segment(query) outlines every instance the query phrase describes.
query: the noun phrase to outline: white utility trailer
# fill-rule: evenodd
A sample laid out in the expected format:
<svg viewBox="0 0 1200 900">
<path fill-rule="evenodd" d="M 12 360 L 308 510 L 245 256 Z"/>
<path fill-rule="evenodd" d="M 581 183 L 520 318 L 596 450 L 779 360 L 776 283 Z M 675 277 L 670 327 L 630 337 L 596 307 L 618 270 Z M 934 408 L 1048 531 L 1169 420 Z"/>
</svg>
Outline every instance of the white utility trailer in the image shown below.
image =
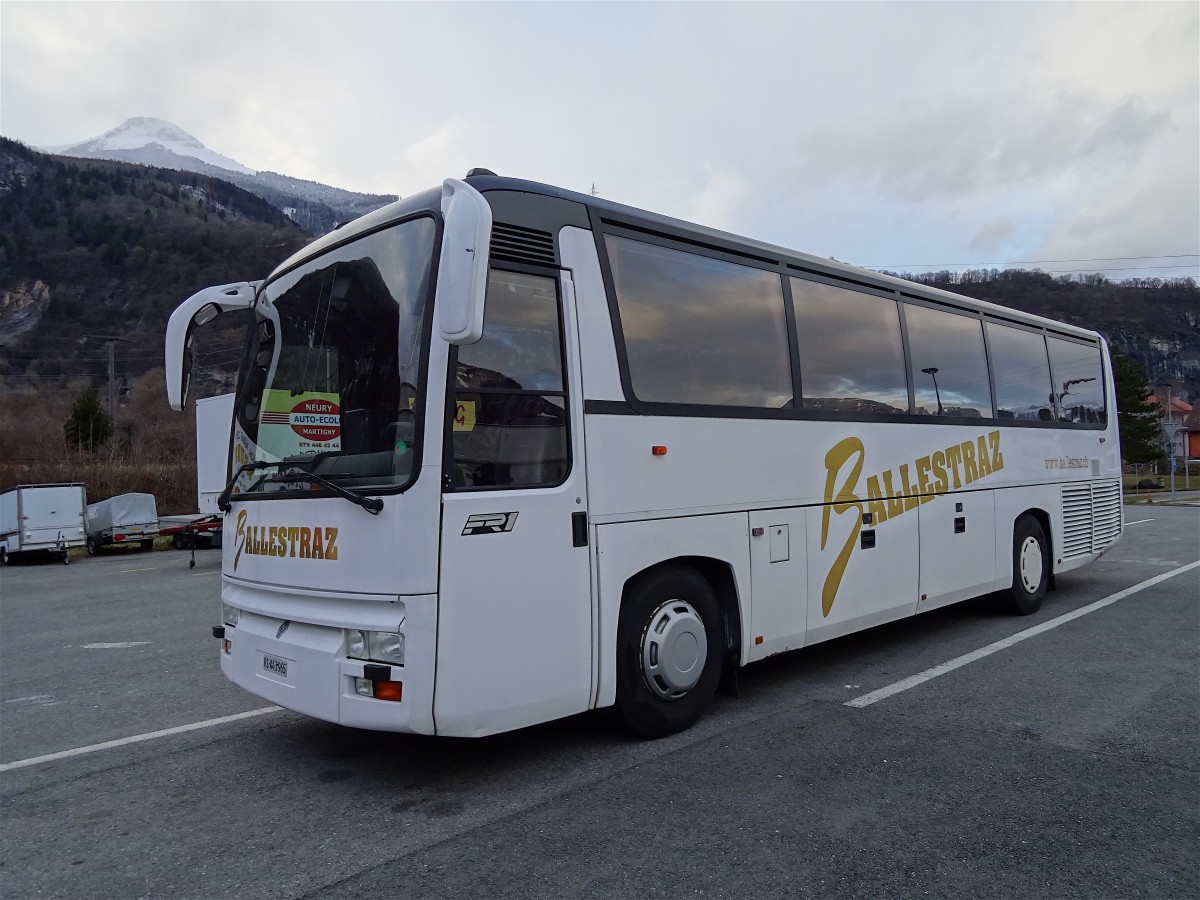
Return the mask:
<svg viewBox="0 0 1200 900">
<path fill-rule="evenodd" d="M 195 400 L 198 509 L 202 515 L 220 514 L 216 500 L 224 489 L 229 479 L 230 440 L 235 396 L 233 392 Z"/>
<path fill-rule="evenodd" d="M 197 492 L 199 516 L 169 516 L 162 520 L 161 534 L 171 536 L 176 549 L 193 548 L 197 546 L 221 546 L 223 515 L 217 506 L 217 499 L 223 491 L 229 478 L 230 441 L 235 394 L 229 393 L 195 400 Z"/>
<path fill-rule="evenodd" d="M 70 548 L 84 545 L 86 537 L 85 526 L 86 490 L 82 483 L 60 484 L 20 485 L 0 491 L 0 561 L 7 563 L 13 555 L 40 552 L 59 556 L 64 563 L 69 562 L 68 552 Z"/>
<path fill-rule="evenodd" d="M 89 555 L 95 555 L 105 546 L 138 543 L 143 550 L 151 549 L 155 538 L 159 532 L 159 522 L 154 494 L 144 493 L 125 493 L 87 506 L 86 542 Z"/>
</svg>

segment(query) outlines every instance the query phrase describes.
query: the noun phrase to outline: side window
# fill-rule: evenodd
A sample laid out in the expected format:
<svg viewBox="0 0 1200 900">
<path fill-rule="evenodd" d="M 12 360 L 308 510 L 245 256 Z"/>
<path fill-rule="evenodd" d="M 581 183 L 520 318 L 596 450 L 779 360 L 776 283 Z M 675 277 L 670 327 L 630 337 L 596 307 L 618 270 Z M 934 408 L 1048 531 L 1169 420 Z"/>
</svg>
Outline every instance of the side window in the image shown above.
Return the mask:
<svg viewBox="0 0 1200 900">
<path fill-rule="evenodd" d="M 844 412 L 896 414 L 908 412 L 908 394 L 901 331 L 896 301 L 834 286 L 792 278 L 791 283 L 798 330 L 803 408 Z"/>
<path fill-rule="evenodd" d="M 1047 336 L 1059 421 L 1079 423 L 1106 424 L 1106 415 L 1100 347 L 1093 345 L 1077 343 Z"/>
<path fill-rule="evenodd" d="M 460 488 L 484 488 L 550 486 L 562 483 L 569 469 L 566 398 L 563 370 L 563 353 L 556 282 L 550 277 L 495 270 L 490 273 L 486 299 L 483 337 L 478 342 L 457 347 L 455 410 L 452 423 L 453 468 L 449 474 L 452 484 Z"/>
<path fill-rule="evenodd" d="M 1046 347 L 1043 335 L 989 322 L 986 326 L 996 393 L 997 417 L 1031 421 L 1052 421 L 1054 404 Z"/>
<path fill-rule="evenodd" d="M 611 235 L 606 240 L 634 396 L 648 402 L 765 408 L 790 407 L 793 393 L 782 284 L 776 273 Z"/>
<path fill-rule="evenodd" d="M 954 417 L 992 417 L 992 406 L 982 322 L 977 319 L 909 304 L 903 309 L 908 330 L 916 413 Z"/>
</svg>

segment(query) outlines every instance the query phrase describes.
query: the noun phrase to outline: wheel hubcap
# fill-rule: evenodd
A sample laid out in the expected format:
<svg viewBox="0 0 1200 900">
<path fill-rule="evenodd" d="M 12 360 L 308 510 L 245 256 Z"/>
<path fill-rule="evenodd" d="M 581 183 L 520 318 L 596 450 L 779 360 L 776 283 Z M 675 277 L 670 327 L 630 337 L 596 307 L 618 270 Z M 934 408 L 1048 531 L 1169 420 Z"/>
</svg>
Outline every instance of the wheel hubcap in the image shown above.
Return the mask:
<svg viewBox="0 0 1200 900">
<path fill-rule="evenodd" d="M 650 618 L 641 642 L 641 660 L 646 683 L 657 696 L 664 699 L 676 699 L 683 696 L 699 682 L 707 658 L 707 639 L 703 622 L 693 607 L 684 600 L 671 600 L 660 605 Z"/>
<path fill-rule="evenodd" d="M 1019 562 L 1020 577 L 1024 590 L 1029 594 L 1035 593 L 1041 584 L 1043 569 L 1043 556 L 1040 543 L 1034 537 L 1026 537 L 1021 546 L 1018 558 Z"/>
</svg>

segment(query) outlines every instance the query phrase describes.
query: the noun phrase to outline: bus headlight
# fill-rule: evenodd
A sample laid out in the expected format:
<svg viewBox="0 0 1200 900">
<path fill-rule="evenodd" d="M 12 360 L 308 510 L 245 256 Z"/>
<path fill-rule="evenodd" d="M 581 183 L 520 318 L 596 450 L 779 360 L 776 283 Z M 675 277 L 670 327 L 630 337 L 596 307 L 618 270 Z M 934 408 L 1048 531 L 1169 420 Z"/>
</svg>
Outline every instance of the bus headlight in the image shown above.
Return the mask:
<svg viewBox="0 0 1200 900">
<path fill-rule="evenodd" d="M 234 627 L 238 625 L 240 618 L 240 610 L 223 602 L 222 603 L 222 622 L 226 625 Z"/>
<path fill-rule="evenodd" d="M 404 635 L 396 633 L 371 632 L 370 637 L 370 659 L 393 663 L 400 665 L 404 665 Z"/>
<path fill-rule="evenodd" d="M 400 665 L 404 665 L 405 645 L 404 635 L 398 633 L 349 630 L 347 634 L 347 657 L 358 659 L 366 659 Z"/>
</svg>

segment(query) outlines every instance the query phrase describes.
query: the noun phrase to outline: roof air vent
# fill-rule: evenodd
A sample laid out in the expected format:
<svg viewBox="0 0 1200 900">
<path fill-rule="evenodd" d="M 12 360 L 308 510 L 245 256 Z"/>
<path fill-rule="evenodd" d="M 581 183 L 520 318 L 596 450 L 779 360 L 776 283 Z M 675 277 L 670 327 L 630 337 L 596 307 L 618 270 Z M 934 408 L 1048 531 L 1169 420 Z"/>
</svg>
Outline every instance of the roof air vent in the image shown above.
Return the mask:
<svg viewBox="0 0 1200 900">
<path fill-rule="evenodd" d="M 486 168 L 471 168 L 466 175 L 467 178 L 479 176 L 496 176 L 496 173 Z"/>
<path fill-rule="evenodd" d="M 492 258 L 532 264 L 556 266 L 557 261 L 552 233 L 530 228 L 494 222 L 492 232 L 490 252 Z"/>
</svg>

